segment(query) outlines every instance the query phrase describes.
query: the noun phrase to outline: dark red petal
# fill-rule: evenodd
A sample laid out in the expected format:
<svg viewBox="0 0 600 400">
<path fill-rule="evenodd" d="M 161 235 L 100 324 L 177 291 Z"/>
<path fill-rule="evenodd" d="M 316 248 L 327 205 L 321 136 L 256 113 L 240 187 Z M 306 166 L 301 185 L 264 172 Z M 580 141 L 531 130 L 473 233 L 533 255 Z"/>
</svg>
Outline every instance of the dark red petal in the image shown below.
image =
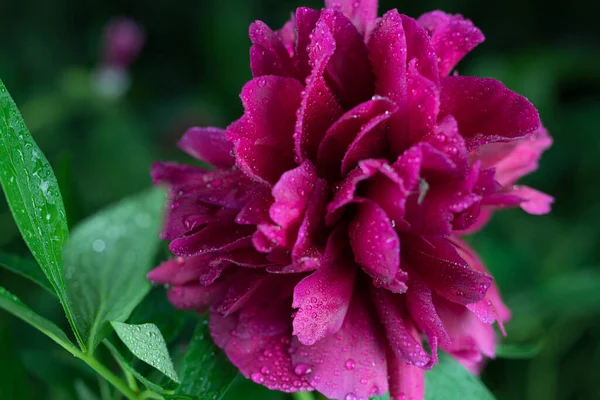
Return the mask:
<svg viewBox="0 0 600 400">
<path fill-rule="evenodd" d="M 349 109 L 371 97 L 373 93 L 375 79 L 369 61 L 367 49 L 362 37 L 346 16 L 339 12 L 331 10 L 324 10 L 321 14 L 321 20 L 329 27 L 335 41 L 336 49 L 327 66 L 326 73 L 327 83 L 340 98 L 345 108 Z"/>
<path fill-rule="evenodd" d="M 187 153 L 201 161 L 211 164 L 216 167 L 221 168 L 231 168 L 235 163 L 235 159 L 232 154 L 233 147 L 232 143 L 227 140 L 224 130 L 210 127 L 206 128 L 194 127 L 189 129 L 179 141 L 178 146 Z"/>
<path fill-rule="evenodd" d="M 320 12 L 316 10 L 305 7 L 301 7 L 296 10 L 297 39 L 296 50 L 296 57 L 300 80 L 304 81 L 305 78 L 311 74 L 312 67 L 309 62 L 309 46 L 311 42 L 311 35 L 320 17 Z"/>
<path fill-rule="evenodd" d="M 395 357 L 402 361 L 411 365 L 415 365 L 422 368 L 429 364 L 431 360 L 429 355 L 425 351 L 420 343 L 412 334 L 411 324 L 405 314 L 403 298 L 397 295 L 394 295 L 385 290 L 375 289 L 371 291 L 377 313 L 386 333 L 387 341 Z"/>
<path fill-rule="evenodd" d="M 243 87 L 241 97 L 246 113 L 242 118 L 231 125 L 227 130 L 228 139 L 233 142 L 238 164 L 246 174 L 260 181 L 271 183 L 276 183 L 282 173 L 294 167 L 294 150 L 293 135 L 296 119 L 296 111 L 300 105 L 303 86 L 295 79 L 272 76 L 266 76 L 253 79 Z"/>
<path fill-rule="evenodd" d="M 524 97 L 510 90 L 498 81 L 492 79 L 471 77 L 452 76 L 442 79 L 441 102 L 440 116 L 452 115 L 456 120 L 461 134 L 465 139 L 469 151 L 485 143 L 508 141 L 524 137 L 539 128 L 540 122 L 538 113 L 534 106 Z"/>
<path fill-rule="evenodd" d="M 297 115 L 298 117 L 294 136 L 297 161 L 301 162 L 307 159 L 316 160 L 319 145 L 330 125 L 344 112 L 334 94 L 325 82 L 324 74 L 327 66 L 336 50 L 336 43 L 329 27 L 323 19 L 319 19 L 312 34 L 312 38 L 309 48 L 309 61 L 313 71 L 307 79 L 307 83 Z"/>
<path fill-rule="evenodd" d="M 473 25 L 471 21 L 463 18 L 460 14 L 454 15 L 449 14 L 439 11 L 435 11 L 422 15 L 417 21 L 429 31 L 431 38 L 431 43 L 438 60 L 439 77 L 447 76 L 462 58 L 485 39 L 481 31 Z"/>
<path fill-rule="evenodd" d="M 339 229 L 330 236 L 322 266 L 300 282 L 294 289 L 294 298 L 292 306 L 298 309 L 293 321 L 294 333 L 302 344 L 309 346 L 320 340 L 337 332 L 341 327 L 350 303 L 354 289 L 356 274 L 358 269 L 348 252 L 347 239 L 343 230 Z"/>
<path fill-rule="evenodd" d="M 406 399 L 407 400 L 419 400 L 424 399 L 425 386 L 424 369 L 406 363 L 396 358 L 391 349 L 388 349 L 387 364 L 387 368 L 389 372 L 389 388 L 390 398 L 396 400 Z"/>
<path fill-rule="evenodd" d="M 424 239 L 414 236 L 407 236 L 402 238 L 403 242 L 403 249 L 402 257 L 408 262 L 430 287 L 442 296 L 454 302 L 464 305 L 477 302 L 483 299 L 493 280 L 488 274 L 470 269 L 467 263 L 461 258 L 452 244 L 443 238 L 430 238 Z"/>
<path fill-rule="evenodd" d="M 216 251 L 224 252 L 244 247 L 248 245 L 250 236 L 256 229 L 251 226 L 246 226 L 229 223 L 220 224 L 214 223 L 208 225 L 201 230 L 188 236 L 176 239 L 170 243 L 169 248 L 174 254 L 184 257 L 188 257 Z"/>
<path fill-rule="evenodd" d="M 390 114 L 397 110 L 396 105 L 390 100 L 383 97 L 376 97 L 366 102 L 360 104 L 344 114 L 328 129 L 326 134 L 319 146 L 318 153 L 317 164 L 319 172 L 333 180 L 339 178 L 340 168 L 342 160 L 352 142 L 363 132 L 368 132 L 381 123 L 389 118 Z"/>
<path fill-rule="evenodd" d="M 375 312 L 369 305 L 369 301 L 359 293 L 354 295 L 342 327 L 337 333 L 323 339 L 311 346 L 306 346 L 296 341 L 292 345 L 292 359 L 297 371 L 308 380 L 311 385 L 328 398 L 342 399 L 353 398 L 367 398 L 385 393 L 388 389 L 385 341 L 381 333 L 378 329 L 379 324 L 375 317 Z"/>
<path fill-rule="evenodd" d="M 249 33 L 251 41 L 258 50 L 251 51 L 251 66 L 253 74 L 256 77 L 266 74 L 272 74 L 276 69 L 268 66 L 265 61 L 275 62 L 278 66 L 277 70 L 283 74 L 280 76 L 297 77 L 297 71 L 293 63 L 289 53 L 278 35 L 274 32 L 265 24 L 261 21 L 256 21 L 250 25 Z"/>
<path fill-rule="evenodd" d="M 306 262 L 313 263 L 321 259 L 321 250 L 322 246 L 326 241 L 328 230 L 325 224 L 325 216 L 329 190 L 327 183 L 323 178 L 316 181 L 314 189 L 312 193 L 302 222 L 298 231 L 297 239 L 292 250 L 292 259 L 294 263 L 302 263 Z"/>
<path fill-rule="evenodd" d="M 357 213 L 349 227 L 350 241 L 356 262 L 379 284 L 391 283 L 398 271 L 400 264 L 400 240 L 385 212 L 375 203 L 369 200 L 365 200 L 358 205 Z"/>
<path fill-rule="evenodd" d="M 360 33 L 363 33 L 367 37 L 375 22 L 377 16 L 378 0 L 325 0 L 326 7 L 342 12 L 345 15 L 352 21 Z"/>
</svg>

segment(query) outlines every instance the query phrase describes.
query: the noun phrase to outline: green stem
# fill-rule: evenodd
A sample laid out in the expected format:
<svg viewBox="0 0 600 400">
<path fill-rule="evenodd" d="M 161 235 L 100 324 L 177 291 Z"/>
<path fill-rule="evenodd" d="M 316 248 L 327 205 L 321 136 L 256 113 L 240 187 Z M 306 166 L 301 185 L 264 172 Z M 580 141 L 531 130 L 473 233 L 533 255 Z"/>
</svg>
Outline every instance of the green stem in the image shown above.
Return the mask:
<svg viewBox="0 0 600 400">
<path fill-rule="evenodd" d="M 96 360 L 93 356 L 85 355 L 87 354 L 79 353 L 78 357 L 94 370 L 107 381 L 112 385 L 127 398 L 130 400 L 138 400 L 138 393 L 130 388 L 126 383 L 114 374 L 107 368 Z"/>
<path fill-rule="evenodd" d="M 292 393 L 292 397 L 296 400 L 313 400 L 315 399 L 312 393 L 313 392 L 294 392 L 296 393 Z"/>
</svg>

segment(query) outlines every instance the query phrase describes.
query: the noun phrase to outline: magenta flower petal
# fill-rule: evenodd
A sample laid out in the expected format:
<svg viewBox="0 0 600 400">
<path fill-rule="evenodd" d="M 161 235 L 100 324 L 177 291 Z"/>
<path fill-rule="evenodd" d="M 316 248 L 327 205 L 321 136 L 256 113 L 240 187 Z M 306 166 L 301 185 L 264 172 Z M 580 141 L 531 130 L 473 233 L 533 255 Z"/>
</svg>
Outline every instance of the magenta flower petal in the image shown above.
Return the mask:
<svg viewBox="0 0 600 400">
<path fill-rule="evenodd" d="M 251 51 L 251 66 L 253 74 L 256 77 L 268 74 L 274 76 L 273 71 L 279 71 L 283 76 L 296 77 L 297 71 L 287 50 L 279 36 L 261 21 L 257 21 L 250 25 L 249 33 L 250 38 L 256 49 L 261 51 Z M 277 66 L 267 64 L 268 61 L 274 62 Z M 264 52 L 265 56 L 261 56 Z"/>
<path fill-rule="evenodd" d="M 246 377 L 273 390 L 289 392 L 313 390 L 304 377 L 295 373 L 295 370 L 289 355 L 289 349 L 291 338 L 291 332 L 273 333 L 269 327 L 271 323 L 277 324 L 284 318 L 283 307 L 278 307 L 276 312 L 271 312 L 263 316 L 269 319 L 257 319 L 252 331 L 261 334 L 254 336 L 250 335 L 242 329 L 249 326 L 241 320 L 241 314 L 235 314 L 225 317 L 221 313 L 212 311 L 210 321 L 211 334 L 217 345 L 224 350 L 230 360 L 240 371 Z"/>
<path fill-rule="evenodd" d="M 237 275 L 225 292 L 223 298 L 212 307 L 225 316 L 229 315 L 241 309 L 249 300 L 252 296 L 259 288 L 264 281 L 268 278 L 268 274 L 265 274 L 263 270 L 243 269 L 241 273 Z"/>
<path fill-rule="evenodd" d="M 303 81 L 306 77 L 310 75 L 312 70 L 312 66 L 309 62 L 309 46 L 312 41 L 311 36 L 320 17 L 320 12 L 316 10 L 305 7 L 301 7 L 296 10 L 295 16 L 296 20 L 297 35 L 296 50 L 296 60 L 300 74 L 299 79 Z"/>
<path fill-rule="evenodd" d="M 377 0 L 325 0 L 325 7 L 340 11 L 352 21 L 360 33 L 364 33 L 367 37 L 374 24 L 377 16 L 378 2 Z"/>
<path fill-rule="evenodd" d="M 473 363 L 477 363 L 482 360 L 484 355 L 491 358 L 495 357 L 495 350 L 496 340 L 494 331 L 491 325 L 481 322 L 474 313 L 473 313 L 464 306 L 451 302 L 440 297 L 433 297 L 437 312 L 441 319 L 443 324 L 451 339 L 451 347 L 441 346 L 447 351 L 453 355 L 467 367 L 473 367 Z"/>
<path fill-rule="evenodd" d="M 417 275 L 414 271 L 411 270 L 406 299 L 406 306 L 413 320 L 418 328 L 427 336 L 431 350 L 431 364 L 436 364 L 438 360 L 437 351 L 437 347 L 439 343 L 447 347 L 451 345 L 451 340 L 444 328 L 441 320 L 437 313 L 433 300 L 433 294 L 429 286 L 422 280 Z"/>
<path fill-rule="evenodd" d="M 293 135 L 297 109 L 300 103 L 300 94 L 303 89 L 301 84 L 295 79 L 270 76 L 264 76 L 250 81 L 242 90 L 241 98 L 246 112 L 245 116 L 229 127 L 227 131 L 228 139 L 232 141 L 239 165 L 249 176 L 264 182 L 275 183 L 282 173 L 294 166 L 293 147 Z M 278 115 L 277 119 L 273 119 L 274 115 Z"/>
<path fill-rule="evenodd" d="M 336 167 L 340 165 L 351 144 L 356 141 L 357 137 L 362 134 L 366 134 L 389 118 L 390 114 L 397 110 L 396 105 L 389 99 L 382 97 L 374 97 L 374 98 L 355 107 L 351 110 L 347 112 L 331 125 L 319 146 L 317 161 L 319 172 L 333 179 L 338 179 L 340 172 Z"/>
<path fill-rule="evenodd" d="M 344 245 L 338 243 L 345 240 L 344 233 L 339 230 L 331 238 L 323 262 L 323 266 L 301 281 L 294 289 L 294 298 L 292 306 L 298 309 L 294 318 L 293 325 L 294 329 L 293 334 L 297 336 L 300 343 L 310 346 L 320 340 L 337 332 L 341 327 L 350 304 L 355 284 L 356 273 L 358 269 L 351 258 L 349 259 Z"/>
<path fill-rule="evenodd" d="M 188 130 L 178 143 L 178 146 L 187 153 L 201 161 L 211 164 L 216 167 L 221 168 L 231 168 L 235 163 L 235 159 L 232 155 L 233 147 L 231 143 L 226 138 L 225 131 L 217 128 L 203 128 L 195 127 Z"/>
<path fill-rule="evenodd" d="M 363 269 L 369 275 L 377 282 L 381 284 L 390 283 L 395 277 L 400 265 L 400 240 L 385 212 L 374 202 L 366 200 L 359 204 L 357 214 L 349 227 L 350 242 L 356 261 Z"/>
<path fill-rule="evenodd" d="M 327 337 L 310 346 L 305 346 L 298 342 L 292 344 L 292 359 L 296 368 L 305 372 L 308 368 L 311 372 L 305 376 L 310 385 L 329 398 L 339 399 L 366 398 L 383 394 L 388 390 L 385 348 L 381 339 L 381 334 L 376 328 L 374 311 L 363 302 L 360 295 L 355 294 L 348 310 L 347 315 L 341 328 L 336 334 Z"/>
<path fill-rule="evenodd" d="M 466 139 L 468 149 L 472 149 L 482 144 L 521 138 L 537 129 L 540 125 L 540 120 L 536 109 L 527 99 L 506 88 L 501 82 L 492 79 L 454 76 L 443 78 L 441 88 L 441 116 L 452 115 L 458 123 L 459 129 L 462 135 Z"/>
<path fill-rule="evenodd" d="M 463 18 L 460 14 L 454 15 L 448 14 L 441 11 L 434 11 L 420 16 L 418 22 L 426 28 L 431 36 L 431 43 L 435 53 L 438 58 L 438 66 L 440 77 L 447 76 L 462 58 L 485 39 L 483 34 L 478 28 L 474 26 L 470 20 Z"/>
<path fill-rule="evenodd" d="M 319 178 L 316 182 L 312 193 L 302 222 L 299 228 L 296 242 L 292 250 L 292 259 L 294 263 L 310 263 L 306 266 L 310 269 L 319 265 L 322 257 L 322 248 L 327 239 L 328 230 L 325 225 L 325 216 L 328 197 L 328 186 L 325 180 Z"/>
<path fill-rule="evenodd" d="M 424 369 L 406 363 L 396 358 L 390 350 L 388 350 L 388 370 L 390 374 L 389 379 L 389 391 L 391 399 L 401 399 L 412 400 L 423 399 L 425 391 L 424 378 Z"/>
<path fill-rule="evenodd" d="M 179 286 L 198 281 L 200 276 L 200 283 L 205 284 L 209 284 L 216 280 L 222 271 L 222 267 L 212 266 L 210 262 L 212 258 L 204 256 L 198 256 L 186 259 L 179 257 L 165 261 L 147 275 L 148 279 L 153 282 L 161 284 L 167 284 Z"/>
<path fill-rule="evenodd" d="M 328 83 L 333 90 L 340 98 L 343 105 L 348 109 L 372 97 L 375 79 L 369 61 L 367 48 L 362 37 L 346 16 L 339 12 L 331 10 L 324 10 L 321 15 L 321 19 L 330 29 L 336 44 L 336 50 L 327 66 L 326 75 Z M 352 68 L 346 67 L 352 64 Z"/>
<path fill-rule="evenodd" d="M 491 276 L 481 272 L 470 269 L 467 264 L 459 255 L 453 246 L 446 239 L 430 238 L 426 240 L 415 237 L 405 237 L 403 241 L 404 247 L 411 250 L 405 252 L 407 260 L 430 287 L 442 296 L 457 303 L 464 305 L 477 302 L 483 299 L 493 280 Z"/>
<path fill-rule="evenodd" d="M 167 294 L 169 300 L 176 308 L 188 310 L 195 310 L 200 313 L 205 312 L 208 307 L 213 301 L 221 288 L 217 286 L 206 286 L 199 284 L 189 284 L 181 286 L 175 286 L 168 290 Z"/>
<path fill-rule="evenodd" d="M 518 185 L 510 193 L 517 196 L 523 200 L 520 205 L 521 208 L 527 212 L 534 215 L 543 215 L 549 213 L 551 209 L 551 205 L 554 201 L 553 197 L 536 190 L 527 186 L 522 185 Z"/>
<path fill-rule="evenodd" d="M 271 218 L 276 225 L 272 235 L 280 246 L 288 246 L 295 241 L 298 228 L 302 221 L 305 210 L 306 209 L 317 179 L 314 169 L 308 161 L 298 167 L 283 174 L 278 183 L 274 186 L 273 191 L 274 202 L 270 208 L 269 213 Z M 265 234 L 267 234 L 266 230 L 262 229 Z"/>
<path fill-rule="evenodd" d="M 403 308 L 403 302 L 400 296 L 391 294 L 386 290 L 376 289 L 372 291 L 373 295 L 373 299 L 378 315 L 382 322 L 384 327 L 389 345 L 396 358 L 408 364 L 417 366 L 422 368 L 430 363 L 430 356 L 426 353 L 421 344 L 412 334 L 413 329 L 408 325 L 406 321 L 410 321 L 409 317 L 405 315 Z"/>
<path fill-rule="evenodd" d="M 229 224 L 224 225 L 210 224 L 204 228 L 197 232 L 190 235 L 173 240 L 168 248 L 175 254 L 184 257 L 188 257 L 206 253 L 232 250 L 246 246 L 253 230 L 251 227 Z"/>
<path fill-rule="evenodd" d="M 343 110 L 336 97 L 325 81 L 324 74 L 327 66 L 336 50 L 335 40 L 328 25 L 320 18 L 312 34 L 312 40 L 309 46 L 309 55 L 310 63 L 313 67 L 312 73 L 307 79 L 307 84 L 298 113 L 298 119 L 296 125 L 296 131 L 294 135 L 296 155 L 299 161 L 303 161 L 307 158 L 312 160 L 316 159 L 319 144 L 325 135 L 328 126 L 342 114 Z"/>
</svg>

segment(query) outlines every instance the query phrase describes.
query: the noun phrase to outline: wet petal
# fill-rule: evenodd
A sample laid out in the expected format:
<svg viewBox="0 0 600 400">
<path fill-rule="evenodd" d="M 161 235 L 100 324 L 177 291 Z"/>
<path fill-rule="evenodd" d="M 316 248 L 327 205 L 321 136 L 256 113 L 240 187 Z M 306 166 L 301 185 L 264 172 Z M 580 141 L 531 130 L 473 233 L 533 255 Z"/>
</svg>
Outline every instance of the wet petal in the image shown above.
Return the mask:
<svg viewBox="0 0 600 400">
<path fill-rule="evenodd" d="M 441 104 L 440 116 L 452 115 L 456 119 L 460 132 L 465 139 L 469 150 L 486 143 L 507 141 L 524 137 L 539 128 L 540 122 L 538 113 L 534 106 L 524 97 L 510 90 L 498 81 L 492 79 L 471 77 L 452 76 L 442 79 Z"/>
<path fill-rule="evenodd" d="M 221 292 L 222 288 L 220 285 L 215 285 L 207 286 L 199 284 L 188 284 L 180 286 L 175 286 L 168 290 L 167 294 L 170 302 L 177 308 L 187 310 L 195 310 L 200 313 L 205 312 L 209 305 L 218 297 Z"/>
<path fill-rule="evenodd" d="M 307 379 L 309 383 L 321 393 L 329 398 L 343 399 L 352 398 L 366 398 L 383 394 L 388 391 L 386 358 L 384 340 L 377 328 L 378 324 L 374 315 L 375 311 L 368 306 L 361 294 L 355 294 L 341 329 L 335 334 L 320 340 L 312 346 L 306 346 L 296 341 L 292 345 L 292 358 L 298 372 Z"/>
<path fill-rule="evenodd" d="M 315 29 L 312 33 L 312 40 L 309 46 L 309 61 L 312 66 L 312 72 L 307 79 L 307 83 L 298 112 L 298 118 L 294 135 L 296 156 L 300 162 L 306 159 L 316 160 L 318 147 L 328 128 L 344 111 L 335 96 L 325 81 L 324 74 L 327 66 L 336 50 L 336 44 L 330 28 L 321 18 L 317 23 Z"/>
<path fill-rule="evenodd" d="M 208 225 L 201 230 L 188 236 L 176 239 L 170 243 L 169 248 L 174 254 L 184 257 L 188 257 L 218 251 L 222 252 L 244 247 L 249 244 L 250 235 L 254 232 L 255 228 L 251 226 L 245 226 L 229 223 L 218 224 L 214 223 Z"/>
<path fill-rule="evenodd" d="M 389 379 L 389 390 L 391 399 L 421 400 L 424 399 L 425 386 L 424 369 L 406 363 L 396 358 L 391 350 L 388 350 L 387 367 L 390 374 Z"/>
<path fill-rule="evenodd" d="M 296 46 L 296 56 L 298 68 L 300 74 L 299 79 L 302 81 L 311 74 L 312 67 L 309 61 L 309 46 L 312 40 L 311 35 L 320 17 L 320 12 L 316 10 L 305 7 L 301 7 L 296 10 L 297 43 Z"/>
<path fill-rule="evenodd" d="M 350 303 L 354 289 L 356 274 L 358 269 L 352 259 L 348 257 L 349 251 L 344 231 L 339 229 L 330 237 L 322 266 L 299 283 L 294 290 L 294 298 L 292 306 L 298 309 L 293 321 L 294 333 L 302 344 L 309 346 L 320 340 L 337 332 L 341 327 Z"/>
<path fill-rule="evenodd" d="M 232 154 L 233 148 L 232 143 L 227 140 L 224 130 L 217 128 L 208 127 L 208 128 L 193 127 L 189 129 L 179 141 L 178 146 L 187 153 L 199 160 L 210 164 L 219 168 L 231 168 L 235 163 L 235 159 Z"/>
<path fill-rule="evenodd" d="M 447 76 L 461 59 L 469 52 L 479 44 L 485 40 L 484 36 L 478 28 L 474 26 L 470 20 L 464 18 L 459 14 L 454 15 L 445 13 L 440 11 L 434 11 L 422 15 L 417 21 L 427 29 L 431 37 L 431 43 L 438 59 L 438 66 L 440 77 Z"/>
<path fill-rule="evenodd" d="M 339 12 L 327 9 L 321 12 L 321 19 L 329 28 L 335 41 L 336 49 L 327 66 L 326 77 L 328 84 L 339 97 L 345 108 L 349 109 L 371 97 L 373 93 L 375 78 L 370 65 L 366 46 L 362 37 L 346 16 Z"/>
<path fill-rule="evenodd" d="M 378 0 L 325 0 L 325 4 L 327 8 L 330 8 L 341 12 L 352 21 L 360 33 L 363 33 L 367 37 L 375 22 L 377 16 Z"/>
<path fill-rule="evenodd" d="M 405 236 L 403 240 L 403 252 L 402 257 L 408 262 L 430 287 L 442 296 L 454 302 L 464 305 L 477 302 L 483 299 L 494 278 L 487 274 L 470 269 L 468 265 L 459 255 L 452 244 L 443 238 L 427 238 L 427 240 L 414 236 Z"/>
<path fill-rule="evenodd" d="M 266 76 L 253 79 L 243 87 L 241 96 L 246 112 L 242 118 L 228 127 L 227 132 L 228 139 L 233 142 L 238 164 L 246 174 L 260 181 L 271 183 L 275 183 L 283 172 L 294 167 L 294 150 L 293 135 L 296 118 L 296 111 L 300 104 L 303 86 L 295 79 L 272 76 Z"/>
<path fill-rule="evenodd" d="M 278 35 L 274 32 L 265 24 L 261 21 L 256 21 L 250 25 L 249 33 L 251 41 L 254 44 L 250 59 L 252 72 L 254 77 L 265 75 L 275 75 L 293 77 L 297 76 L 297 71 L 293 63 L 289 53 Z"/>
<path fill-rule="evenodd" d="M 327 183 L 323 178 L 316 181 L 314 189 L 312 193 L 302 222 L 298 231 L 297 239 L 292 250 L 292 259 L 294 263 L 312 263 L 316 267 L 322 256 L 321 251 L 323 246 L 327 240 L 328 229 L 325 225 L 325 216 L 329 190 Z"/>
<path fill-rule="evenodd" d="M 376 97 L 366 102 L 360 104 L 340 117 L 328 130 L 325 136 L 319 145 L 317 163 L 318 168 L 321 173 L 333 180 L 340 177 L 340 165 L 349 147 L 362 132 L 369 132 L 381 123 L 389 118 L 390 114 L 396 110 L 395 104 L 389 99 L 382 97 Z"/>
<path fill-rule="evenodd" d="M 423 368 L 431 362 L 430 358 L 421 345 L 412 334 L 411 323 L 405 314 L 403 298 L 397 295 L 394 295 L 385 290 L 375 289 L 371 292 L 377 313 L 386 333 L 387 341 L 395 357 L 402 361 Z"/>
<path fill-rule="evenodd" d="M 365 200 L 359 204 L 357 214 L 349 227 L 350 240 L 356 262 L 377 282 L 381 284 L 390 283 L 397 274 L 400 263 L 400 240 L 385 212 L 375 203 L 369 200 Z"/>
</svg>

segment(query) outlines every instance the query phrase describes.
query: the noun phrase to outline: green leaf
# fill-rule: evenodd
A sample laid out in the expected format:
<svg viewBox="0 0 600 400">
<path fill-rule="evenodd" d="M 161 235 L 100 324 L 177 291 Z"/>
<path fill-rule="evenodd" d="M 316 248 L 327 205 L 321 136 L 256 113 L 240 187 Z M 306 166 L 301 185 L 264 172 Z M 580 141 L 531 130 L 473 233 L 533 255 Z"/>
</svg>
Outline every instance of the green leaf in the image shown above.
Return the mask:
<svg viewBox="0 0 600 400">
<path fill-rule="evenodd" d="M 430 370 L 425 373 L 425 400 L 493 400 L 494 396 L 489 391 L 482 382 L 468 371 L 452 357 L 442 352 L 439 358 L 439 363 Z"/>
<path fill-rule="evenodd" d="M 496 357 L 500 358 L 511 359 L 530 359 L 536 357 L 540 353 L 543 348 L 543 343 L 541 340 L 540 342 L 531 344 L 501 344 L 496 347 Z"/>
<path fill-rule="evenodd" d="M 55 176 L 47 160 L 31 136 L 16 105 L 0 80 L 0 180 L 10 208 L 25 241 L 46 275 L 55 288 L 63 288 L 61 270 L 61 249 L 68 236 L 68 230 L 63 203 Z"/>
<path fill-rule="evenodd" d="M 2 287 L 0 287 L 0 307 L 31 325 L 45 334 L 57 343 L 70 352 L 77 351 L 64 332 L 60 328 L 50 321 L 37 314 L 24 304 L 15 296 Z"/>
<path fill-rule="evenodd" d="M 152 265 L 154 255 L 159 241 L 158 232 L 161 220 L 164 196 L 160 190 L 151 190 L 140 195 L 125 200 L 100 212 L 79 224 L 73 231 L 64 251 L 65 279 L 70 306 L 74 314 L 76 328 L 83 340 L 84 351 L 90 352 L 111 332 L 110 321 L 125 322 L 133 310 L 149 292 L 151 286 L 145 276 Z"/>
<path fill-rule="evenodd" d="M 120 322 L 113 321 L 112 324 L 118 336 L 133 354 L 141 360 L 152 366 L 176 382 L 180 382 L 175 370 L 165 341 L 159 329 L 154 324 L 132 325 Z"/>
<path fill-rule="evenodd" d="M 62 266 L 62 252 L 63 246 L 68 237 L 68 227 L 63 203 L 56 178 L 48 161 L 31 136 L 15 103 L 0 79 L 0 182 L 13 216 L 25 242 L 64 305 L 66 304 L 66 297 Z M 66 307 L 67 319 L 72 323 L 72 315 Z"/>
<path fill-rule="evenodd" d="M 390 398 L 389 394 L 384 394 L 384 395 L 373 397 L 369 400 L 390 400 Z"/>
<path fill-rule="evenodd" d="M 195 331 L 184 359 L 181 374 L 181 384 L 176 393 L 194 397 L 203 400 L 220 400 L 231 386 L 238 374 L 237 369 L 230 363 L 225 355 L 213 342 L 210 336 L 208 328 L 208 320 L 204 319 L 198 325 Z"/>
<path fill-rule="evenodd" d="M 0 266 L 26 278 L 34 282 L 55 296 L 56 293 L 47 278 L 42 271 L 39 266 L 35 261 L 23 258 L 18 256 L 0 252 Z"/>
<path fill-rule="evenodd" d="M 137 379 L 141 383 L 147 388 L 157 393 L 163 393 L 167 390 L 170 390 L 171 388 L 163 386 L 154 382 L 147 378 L 135 369 L 131 364 L 121 353 L 116 346 L 111 343 L 107 338 L 103 342 L 121 367 L 123 369 L 127 371 Z"/>
</svg>

